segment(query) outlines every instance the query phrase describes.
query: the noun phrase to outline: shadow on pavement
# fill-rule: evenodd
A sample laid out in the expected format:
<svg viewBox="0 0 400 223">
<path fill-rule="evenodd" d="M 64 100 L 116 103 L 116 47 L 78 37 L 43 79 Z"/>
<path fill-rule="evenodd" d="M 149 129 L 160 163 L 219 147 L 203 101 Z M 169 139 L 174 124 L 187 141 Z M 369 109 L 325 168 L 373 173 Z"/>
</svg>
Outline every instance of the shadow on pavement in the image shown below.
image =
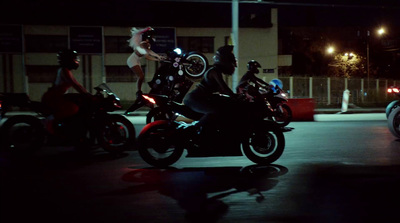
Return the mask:
<svg viewBox="0 0 400 223">
<path fill-rule="evenodd" d="M 111 192 L 106 195 L 126 195 L 146 192 L 149 191 L 157 191 L 161 194 L 175 199 L 179 205 L 186 213 L 185 217 L 188 222 L 217 222 L 229 209 L 228 205 L 224 203 L 221 199 L 237 193 L 247 193 L 254 198 L 255 202 L 263 202 L 264 198 L 262 193 L 275 187 L 279 182 L 277 177 L 287 173 L 288 169 L 282 166 L 276 165 L 262 166 L 254 165 L 243 167 L 224 167 L 204 168 L 164 169 L 136 169 L 122 176 L 122 181 L 138 184 L 124 189 Z"/>
</svg>

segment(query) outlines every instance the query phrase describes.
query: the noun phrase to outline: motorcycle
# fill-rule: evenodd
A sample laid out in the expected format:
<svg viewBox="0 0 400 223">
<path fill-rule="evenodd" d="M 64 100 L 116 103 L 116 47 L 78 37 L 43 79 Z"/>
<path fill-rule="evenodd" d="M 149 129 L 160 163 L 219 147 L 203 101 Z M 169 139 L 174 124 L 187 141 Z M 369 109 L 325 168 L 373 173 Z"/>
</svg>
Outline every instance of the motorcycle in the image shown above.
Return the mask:
<svg viewBox="0 0 400 223">
<path fill-rule="evenodd" d="M 388 120 L 388 127 L 391 133 L 395 136 L 399 138 L 400 138 L 400 101 L 398 100 L 393 100 L 386 108 L 386 116 Z M 388 88 L 388 93 L 393 93 L 398 97 L 400 97 L 400 89 L 397 87 L 392 86 Z"/>
<path fill-rule="evenodd" d="M 57 122 L 52 125 L 53 131 L 48 131 L 50 127 L 46 124 L 51 113 L 41 102 L 31 101 L 28 95 L 23 93 L 6 93 L 0 95 L 1 120 L 5 120 L 0 128 L 0 143 L 2 149 L 15 153 L 26 153 L 33 152 L 47 143 L 53 142 L 65 144 L 71 144 L 78 148 L 92 148 L 101 147 L 106 151 L 110 153 L 120 153 L 133 145 L 135 141 L 135 129 L 132 123 L 125 117 L 121 115 L 108 113 L 122 108 L 119 99 L 106 84 L 102 84 L 94 88 L 97 92 L 88 100 L 80 94 L 66 94 L 66 96 L 80 106 L 80 110 L 79 114 L 61 121 Z M 13 107 L 25 108 L 34 113 L 12 115 L 6 118 L 6 113 L 12 110 Z"/>
<path fill-rule="evenodd" d="M 183 53 L 181 49 L 177 48 L 167 53 L 167 59 L 162 61 L 161 60 L 161 65 L 157 70 L 152 80 L 148 83 L 151 89 L 149 93 L 152 94 L 158 94 L 165 95 L 178 102 L 182 102 L 182 100 L 193 84 L 193 81 L 202 77 L 208 66 L 208 60 L 204 55 L 198 52 L 194 51 L 187 53 Z M 135 111 L 144 106 L 148 106 L 151 108 L 150 112 L 156 115 L 159 110 L 151 112 L 154 108 L 151 104 L 147 104 L 143 98 L 140 98 L 126 110 L 125 115 Z M 167 114 L 157 114 L 160 115 L 164 115 L 166 119 L 173 118 L 171 117 L 167 117 Z"/>
<path fill-rule="evenodd" d="M 212 124 L 206 125 L 207 131 L 198 131 L 198 126 L 193 122 L 190 124 L 173 120 L 157 120 L 146 125 L 140 133 L 138 137 L 138 151 L 143 160 L 149 164 L 156 167 L 167 167 L 178 161 L 186 148 L 188 152 L 187 157 L 239 156 L 245 155 L 248 159 L 258 164 L 266 165 L 275 161 L 282 155 L 285 145 L 285 140 L 282 129 L 274 122 L 270 120 L 264 120 L 265 112 L 269 112 L 265 107 L 266 103 L 245 102 L 246 108 L 252 108 L 246 111 L 246 118 L 233 124 L 231 120 L 238 119 L 232 116 L 232 119 L 227 119 L 226 114 L 223 119 L 218 119 Z M 198 113 L 183 104 L 173 101 L 162 95 L 144 95 L 149 101 L 153 101 L 164 107 L 168 106 L 170 110 L 192 120 L 199 120 L 204 114 Z"/>
<path fill-rule="evenodd" d="M 271 111 L 266 118 L 274 121 L 281 127 L 285 127 L 291 122 L 292 118 L 292 111 L 290 107 L 287 103 L 288 99 L 288 95 L 279 85 L 272 82 L 268 85 L 263 84 L 258 82 L 248 81 L 248 85 L 240 89 L 239 90 L 241 95 L 248 101 L 254 101 L 254 97 L 260 98 L 257 100 L 264 100 L 267 105 L 267 108 Z"/>
</svg>

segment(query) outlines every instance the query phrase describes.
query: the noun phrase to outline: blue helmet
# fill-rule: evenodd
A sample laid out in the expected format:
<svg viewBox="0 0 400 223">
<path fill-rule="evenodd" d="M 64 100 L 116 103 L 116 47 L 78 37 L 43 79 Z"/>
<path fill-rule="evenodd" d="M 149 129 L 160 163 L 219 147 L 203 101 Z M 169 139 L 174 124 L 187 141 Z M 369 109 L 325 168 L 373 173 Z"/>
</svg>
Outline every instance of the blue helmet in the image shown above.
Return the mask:
<svg viewBox="0 0 400 223">
<path fill-rule="evenodd" d="M 283 84 L 281 80 L 277 79 L 274 79 L 270 81 L 269 84 L 274 86 L 275 88 L 277 86 L 282 89 L 283 88 Z"/>
</svg>

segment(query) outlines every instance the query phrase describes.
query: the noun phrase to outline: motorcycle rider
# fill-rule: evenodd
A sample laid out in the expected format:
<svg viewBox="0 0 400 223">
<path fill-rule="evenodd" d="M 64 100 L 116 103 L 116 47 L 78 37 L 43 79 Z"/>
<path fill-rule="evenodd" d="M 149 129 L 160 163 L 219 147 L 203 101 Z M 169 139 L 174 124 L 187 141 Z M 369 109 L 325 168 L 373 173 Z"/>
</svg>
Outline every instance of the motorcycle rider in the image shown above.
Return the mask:
<svg viewBox="0 0 400 223">
<path fill-rule="evenodd" d="M 261 84 L 267 86 L 269 85 L 261 79 L 255 75 L 259 73 L 259 69 L 257 68 L 261 68 L 261 66 L 258 62 L 254 60 L 250 60 L 247 64 L 248 71 L 246 72 L 240 80 L 238 85 L 236 89 L 236 92 L 240 94 L 243 93 L 244 93 L 245 88 L 249 86 L 249 82 L 251 82 Z"/>
<path fill-rule="evenodd" d="M 237 66 L 237 62 L 233 52 L 233 45 L 226 45 L 219 48 L 215 53 L 213 66 L 205 73 L 203 78 L 196 88 L 187 94 L 184 99 L 184 104 L 191 108 L 194 111 L 205 114 L 199 121 L 198 125 L 202 130 L 209 123 L 217 119 L 223 119 L 227 120 L 230 114 L 237 110 L 238 105 L 238 101 L 235 94 L 224 81 L 222 74 L 229 75 L 233 74 Z"/>
<path fill-rule="evenodd" d="M 76 70 L 79 66 L 79 58 L 77 52 L 73 50 L 69 49 L 65 49 L 58 52 L 57 57 L 60 67 L 58 70 L 56 78 L 52 86 L 46 91 L 42 97 L 42 102 L 50 111 L 52 115 L 47 120 L 47 129 L 52 133 L 54 133 L 53 124 L 55 121 L 59 121 L 68 117 L 70 117 L 78 113 L 79 109 L 78 105 L 68 99 L 65 94 L 72 87 L 81 94 L 90 95 L 90 94 L 75 78 L 71 70 Z"/>
<path fill-rule="evenodd" d="M 133 53 L 128 57 L 127 61 L 127 65 L 138 78 L 137 82 L 137 86 L 136 99 L 135 104 L 140 103 L 142 98 L 142 85 L 144 81 L 144 73 L 141 67 L 140 59 L 144 56 L 148 60 L 155 61 L 159 61 L 165 59 L 150 49 L 152 44 L 155 42 L 154 35 L 154 28 L 149 27 L 142 29 L 138 29 L 134 27 L 131 30 L 131 38 L 127 41 L 129 42 L 129 46 L 133 49 Z"/>
</svg>

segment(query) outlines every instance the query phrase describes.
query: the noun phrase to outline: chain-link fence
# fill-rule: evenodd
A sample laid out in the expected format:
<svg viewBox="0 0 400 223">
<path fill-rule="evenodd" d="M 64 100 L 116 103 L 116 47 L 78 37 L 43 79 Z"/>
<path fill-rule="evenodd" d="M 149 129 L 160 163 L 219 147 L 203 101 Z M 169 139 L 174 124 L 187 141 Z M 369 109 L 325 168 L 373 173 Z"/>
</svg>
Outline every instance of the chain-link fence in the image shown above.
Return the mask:
<svg viewBox="0 0 400 223">
<path fill-rule="evenodd" d="M 288 93 L 290 98 L 313 98 L 318 106 L 334 105 L 341 104 L 344 90 L 348 89 L 350 92 L 350 103 L 355 105 L 364 106 L 382 106 L 397 98 L 394 95 L 387 93 L 387 88 L 391 86 L 396 86 L 396 84 L 400 84 L 400 80 L 380 79 L 351 78 L 325 77 L 307 77 L 285 76 L 280 76 L 279 79 L 282 80 L 284 89 Z"/>
</svg>

